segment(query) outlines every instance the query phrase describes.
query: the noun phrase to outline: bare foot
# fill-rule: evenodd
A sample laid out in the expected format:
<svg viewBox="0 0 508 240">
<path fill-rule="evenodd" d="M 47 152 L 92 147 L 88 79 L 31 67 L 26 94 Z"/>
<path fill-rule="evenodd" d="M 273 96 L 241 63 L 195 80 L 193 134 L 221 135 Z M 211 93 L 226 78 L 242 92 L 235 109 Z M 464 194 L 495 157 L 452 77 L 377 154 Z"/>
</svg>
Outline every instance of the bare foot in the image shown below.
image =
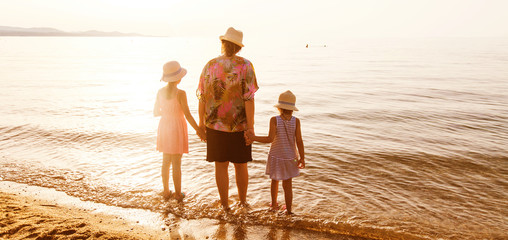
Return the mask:
<svg viewBox="0 0 508 240">
<path fill-rule="evenodd" d="M 274 204 L 270 204 L 269 211 L 278 211 L 279 210 L 279 206 L 277 202 L 274 206 Z"/>
<path fill-rule="evenodd" d="M 179 195 L 175 193 L 175 199 L 179 202 L 183 202 L 183 197 L 184 199 L 185 195 L 183 192 L 179 194 Z"/>
<path fill-rule="evenodd" d="M 169 191 L 167 192 L 163 192 L 163 197 L 166 201 L 167 200 L 171 197 L 172 193 L 173 192 Z"/>
<path fill-rule="evenodd" d="M 219 207 L 223 212 L 225 214 L 229 214 L 231 212 L 231 208 L 229 206 L 225 206 L 221 204 L 220 203 Z"/>
<path fill-rule="evenodd" d="M 232 209 L 229 207 L 229 203 L 228 205 L 224 205 L 219 202 L 218 207 L 219 205 L 219 209 L 220 207 L 223 211 L 228 212 Z"/>
</svg>

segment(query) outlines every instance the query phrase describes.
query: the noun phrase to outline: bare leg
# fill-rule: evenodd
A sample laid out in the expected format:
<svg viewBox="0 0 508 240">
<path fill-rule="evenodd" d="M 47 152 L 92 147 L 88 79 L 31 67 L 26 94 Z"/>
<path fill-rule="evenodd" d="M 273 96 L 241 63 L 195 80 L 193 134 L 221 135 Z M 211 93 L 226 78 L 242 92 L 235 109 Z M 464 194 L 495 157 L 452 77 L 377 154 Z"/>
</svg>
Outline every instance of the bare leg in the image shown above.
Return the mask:
<svg viewBox="0 0 508 240">
<path fill-rule="evenodd" d="M 183 198 L 181 192 L 181 162 L 182 154 L 172 154 L 171 157 L 171 161 L 173 166 L 172 173 L 173 180 L 175 191 L 175 197 L 178 201 L 182 201 Z"/>
<path fill-rule="evenodd" d="M 247 163 L 236 163 L 234 164 L 235 168 L 235 174 L 237 187 L 240 200 L 240 204 L 245 205 L 247 204 L 246 198 L 248 185 L 248 174 Z"/>
<path fill-rule="evenodd" d="M 169 170 L 171 165 L 171 161 L 170 156 L 171 155 L 163 153 L 163 162 L 161 170 L 162 179 L 163 187 L 163 197 L 165 198 L 169 198 L 171 194 L 168 186 L 169 176 Z"/>
<path fill-rule="evenodd" d="M 292 187 L 292 178 L 285 180 L 284 179 L 282 185 L 283 185 L 285 200 L 287 213 L 290 214 L 292 213 L 292 200 L 293 196 Z"/>
<path fill-rule="evenodd" d="M 272 210 L 276 210 L 278 207 L 277 199 L 278 193 L 278 187 L 279 181 L 275 180 L 272 180 L 271 183 L 271 202 L 272 200 L 271 206 Z"/>
<path fill-rule="evenodd" d="M 230 208 L 229 207 L 228 197 L 229 195 L 229 181 L 228 170 L 229 162 L 225 161 L 227 162 L 215 162 L 215 172 L 216 182 L 218 189 L 220 197 L 221 205 L 226 209 Z"/>
</svg>

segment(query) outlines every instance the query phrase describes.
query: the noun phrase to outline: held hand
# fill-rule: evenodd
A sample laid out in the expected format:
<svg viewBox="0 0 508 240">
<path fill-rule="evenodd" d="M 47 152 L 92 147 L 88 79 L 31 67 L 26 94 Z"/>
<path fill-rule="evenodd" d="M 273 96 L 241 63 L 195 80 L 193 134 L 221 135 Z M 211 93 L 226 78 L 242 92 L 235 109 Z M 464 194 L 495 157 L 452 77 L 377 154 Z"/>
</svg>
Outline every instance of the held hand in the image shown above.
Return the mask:
<svg viewBox="0 0 508 240">
<path fill-rule="evenodd" d="M 302 158 L 298 160 L 298 168 L 303 169 L 305 168 L 305 160 Z"/>
<path fill-rule="evenodd" d="M 254 141 L 253 139 L 255 138 L 255 134 L 253 129 L 247 129 L 249 130 L 245 131 L 246 136 L 253 141 Z"/>
<path fill-rule="evenodd" d="M 250 141 L 250 140 L 247 134 L 247 131 L 244 131 L 244 138 L 246 143 Z M 248 145 L 247 143 L 246 145 Z"/>
<path fill-rule="evenodd" d="M 200 127 L 197 132 L 196 130 L 196 134 L 200 137 L 201 141 L 206 142 L 207 138 L 206 140 L 206 134 Z"/>
<path fill-rule="evenodd" d="M 249 129 L 245 131 L 244 130 L 244 135 L 245 141 L 247 146 L 252 144 L 254 140 L 253 141 L 254 136 L 255 138 L 254 131 L 253 129 Z"/>
<path fill-rule="evenodd" d="M 199 137 L 200 137 L 201 141 L 206 142 L 207 138 L 206 140 L 206 127 L 204 125 L 200 125 L 197 130 L 196 133 Z"/>
</svg>

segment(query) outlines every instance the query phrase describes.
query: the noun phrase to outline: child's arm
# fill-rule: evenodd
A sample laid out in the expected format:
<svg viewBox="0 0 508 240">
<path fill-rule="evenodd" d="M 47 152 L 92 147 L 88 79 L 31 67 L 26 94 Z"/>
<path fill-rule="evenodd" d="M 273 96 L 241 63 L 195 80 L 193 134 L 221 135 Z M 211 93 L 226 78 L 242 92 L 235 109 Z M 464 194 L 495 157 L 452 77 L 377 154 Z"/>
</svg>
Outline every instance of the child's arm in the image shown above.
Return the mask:
<svg viewBox="0 0 508 240">
<path fill-rule="evenodd" d="M 206 139 L 206 135 L 204 133 L 201 128 L 199 128 L 195 121 L 195 120 L 190 112 L 187 102 L 187 99 L 185 91 L 181 90 L 179 90 L 178 93 L 178 98 L 180 105 L 181 106 L 186 119 L 195 130 L 198 136 L 202 139 Z"/>
<path fill-rule="evenodd" d="M 298 167 L 303 169 L 304 167 L 305 169 L 305 159 L 304 146 L 302 138 L 301 130 L 300 121 L 297 117 L 296 119 L 296 142 L 300 158 L 298 162 Z"/>
<path fill-rule="evenodd" d="M 153 111 L 154 118 L 155 117 L 161 116 L 160 107 L 159 98 L 159 94 L 160 90 L 159 92 L 158 90 L 157 95 Z"/>
<path fill-rule="evenodd" d="M 252 140 L 255 141 L 263 143 L 272 143 L 276 133 L 276 126 L 277 124 L 275 116 L 274 118 L 273 116 L 270 120 L 269 135 L 267 136 L 257 136 L 254 134 L 246 133 L 248 134 L 247 137 Z"/>
</svg>

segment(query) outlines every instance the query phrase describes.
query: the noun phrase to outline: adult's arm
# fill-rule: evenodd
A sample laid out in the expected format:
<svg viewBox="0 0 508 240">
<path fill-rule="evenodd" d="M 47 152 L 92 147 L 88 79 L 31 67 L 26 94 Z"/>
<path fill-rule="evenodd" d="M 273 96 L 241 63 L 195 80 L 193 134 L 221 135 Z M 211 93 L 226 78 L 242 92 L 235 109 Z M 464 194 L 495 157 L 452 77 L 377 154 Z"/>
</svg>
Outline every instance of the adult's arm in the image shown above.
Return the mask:
<svg viewBox="0 0 508 240">
<path fill-rule="evenodd" d="M 247 125 L 247 129 L 254 129 L 254 119 L 255 105 L 254 98 L 251 99 L 245 102 L 245 106 Z"/>
<path fill-rule="evenodd" d="M 252 99 L 245 101 L 245 106 L 247 125 L 247 134 L 254 134 L 254 119 L 255 105 L 254 98 L 250 98 Z M 251 141 L 247 141 L 249 142 L 245 142 L 249 145 L 253 142 Z"/>
<path fill-rule="evenodd" d="M 198 113 L 199 115 L 199 128 L 206 132 L 205 121 L 205 105 L 204 101 L 200 100 L 199 101 Z"/>
</svg>

